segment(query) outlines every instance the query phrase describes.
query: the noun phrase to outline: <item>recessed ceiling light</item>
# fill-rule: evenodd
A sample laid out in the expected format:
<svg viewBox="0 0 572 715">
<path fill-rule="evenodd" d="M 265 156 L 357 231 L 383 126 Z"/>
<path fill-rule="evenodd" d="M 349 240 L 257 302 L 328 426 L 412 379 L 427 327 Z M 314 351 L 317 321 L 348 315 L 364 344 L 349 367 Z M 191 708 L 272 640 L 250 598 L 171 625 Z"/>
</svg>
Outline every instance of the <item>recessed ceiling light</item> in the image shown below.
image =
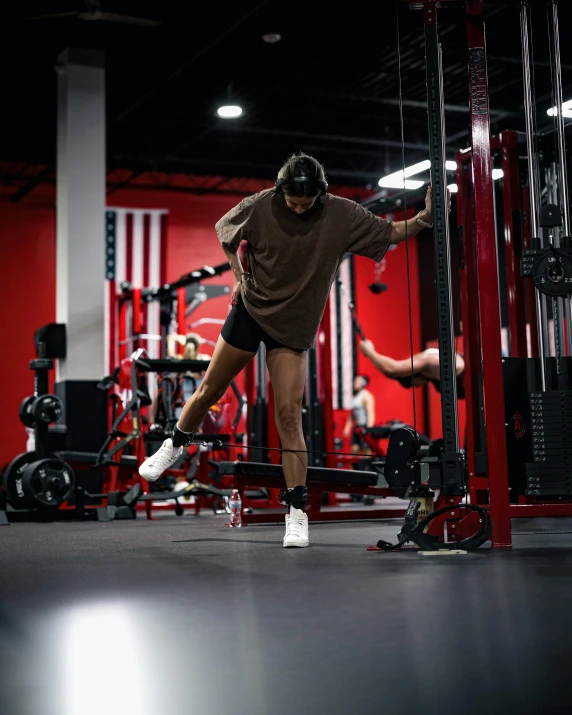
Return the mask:
<svg viewBox="0 0 572 715">
<path fill-rule="evenodd" d="M 281 35 L 278 33 L 267 33 L 262 36 L 262 40 L 267 43 L 272 44 L 279 42 L 281 39 Z"/>
<path fill-rule="evenodd" d="M 238 117 L 242 115 L 242 108 L 236 105 L 228 105 L 219 107 L 217 111 L 218 116 L 225 118 L 234 118 Z"/>
</svg>

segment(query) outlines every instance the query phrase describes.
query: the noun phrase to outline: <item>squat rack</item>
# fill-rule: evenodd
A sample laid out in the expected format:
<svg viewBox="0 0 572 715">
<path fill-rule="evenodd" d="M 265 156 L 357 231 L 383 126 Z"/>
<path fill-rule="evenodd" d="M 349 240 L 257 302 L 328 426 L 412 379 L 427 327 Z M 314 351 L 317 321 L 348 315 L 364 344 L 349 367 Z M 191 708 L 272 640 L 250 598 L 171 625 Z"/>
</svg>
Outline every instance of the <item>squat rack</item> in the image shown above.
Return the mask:
<svg viewBox="0 0 572 715">
<path fill-rule="evenodd" d="M 510 499 L 507 451 L 507 418 L 505 414 L 503 365 L 499 300 L 498 262 L 492 163 L 492 150 L 500 151 L 503 173 L 503 224 L 506 256 L 510 355 L 527 358 L 540 357 L 542 390 L 546 390 L 544 353 L 547 348 L 546 300 L 529 281 L 525 288 L 522 282 L 520 260 L 523 251 L 532 247 L 533 236 L 539 236 L 537 202 L 539 196 L 538 161 L 534 146 L 527 19 L 529 2 L 522 2 L 521 21 L 529 167 L 529 187 L 520 193 L 518 138 L 515 132 L 505 132 L 491 139 L 484 17 L 484 0 L 465 0 L 465 8 L 468 60 L 471 149 L 456 154 L 457 170 L 459 232 L 464 244 L 464 264 L 462 274 L 462 311 L 466 369 L 465 374 L 467 401 L 467 451 L 470 499 L 473 504 L 488 503 L 493 523 L 492 544 L 495 548 L 511 547 L 511 517 L 572 515 L 572 502 L 539 502 L 534 499 Z M 562 106 L 557 0 L 547 2 L 551 45 L 552 73 L 555 106 Z M 564 234 L 569 235 L 568 204 L 562 114 L 556 111 L 555 130 L 560 158 L 558 180 L 560 205 L 564 207 Z M 437 8 L 461 4 L 453 0 L 401 0 L 412 8 L 423 9 L 427 46 L 432 28 L 436 27 Z M 570 298 L 553 300 L 555 329 L 562 340 L 566 336 L 570 343 L 570 329 L 566 335 L 560 326 L 564 316 L 570 317 Z M 527 302 L 532 348 L 527 351 L 525 306 Z M 432 118 L 431 85 L 428 75 L 428 113 Z M 439 305 L 440 326 L 446 322 Z M 437 224 L 434 238 L 438 241 Z"/>
</svg>

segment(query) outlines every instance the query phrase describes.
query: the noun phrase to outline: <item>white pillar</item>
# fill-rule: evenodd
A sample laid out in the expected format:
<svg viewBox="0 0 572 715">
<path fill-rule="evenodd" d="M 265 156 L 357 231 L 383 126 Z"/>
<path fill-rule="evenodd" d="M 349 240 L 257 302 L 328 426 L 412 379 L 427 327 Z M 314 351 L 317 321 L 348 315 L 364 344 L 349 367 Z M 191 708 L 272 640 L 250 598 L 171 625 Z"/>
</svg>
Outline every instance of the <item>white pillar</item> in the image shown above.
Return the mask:
<svg viewBox="0 0 572 715">
<path fill-rule="evenodd" d="M 67 359 L 59 361 L 59 380 L 99 380 L 104 374 L 105 358 L 105 201 L 106 177 L 104 56 L 102 52 L 72 49 L 67 49 L 60 55 L 58 63 L 57 230 L 57 321 L 67 325 Z"/>
</svg>

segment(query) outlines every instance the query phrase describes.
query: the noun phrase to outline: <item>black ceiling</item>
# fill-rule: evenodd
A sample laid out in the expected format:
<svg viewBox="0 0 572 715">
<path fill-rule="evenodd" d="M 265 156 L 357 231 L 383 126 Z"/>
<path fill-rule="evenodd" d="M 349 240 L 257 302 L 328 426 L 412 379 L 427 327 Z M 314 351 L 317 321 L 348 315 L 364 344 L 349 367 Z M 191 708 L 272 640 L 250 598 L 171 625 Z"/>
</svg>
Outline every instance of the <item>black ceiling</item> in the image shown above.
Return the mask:
<svg viewBox="0 0 572 715">
<path fill-rule="evenodd" d="M 271 178 L 288 154 L 299 149 L 315 154 L 326 166 L 331 182 L 362 187 L 375 184 L 378 178 L 401 167 L 397 40 L 394 0 L 338 6 L 320 2 L 292 3 L 235 1 L 231 3 L 124 0 L 103 1 L 101 10 L 160 20 L 161 26 L 150 28 L 70 17 L 25 21 L 24 16 L 86 10 L 82 0 L 22 0 L 3 8 L 0 48 L 3 58 L 3 138 L 0 159 L 53 165 L 55 160 L 56 79 L 54 64 L 65 47 L 104 49 L 106 57 L 109 166 L 142 172 L 150 168 L 169 172 Z M 487 30 L 492 132 L 505 128 L 524 129 L 522 112 L 523 98 L 518 1 L 487 3 Z M 401 6 L 400 23 L 406 151 L 406 164 L 426 158 L 427 130 L 422 13 Z M 465 27 L 461 8 L 440 11 L 440 34 L 443 46 L 447 132 L 450 153 L 467 143 L 468 114 Z M 545 5 L 541 1 L 534 3 L 534 42 L 539 120 L 549 125 L 546 109 L 551 106 Z M 560 2 L 564 99 L 572 98 L 572 46 L 566 39 L 566 28 L 572 26 L 572 7 Z M 246 109 L 242 118 L 225 121 L 214 116 L 217 105 L 231 98 Z M 280 33 L 282 40 L 272 45 L 261 40 L 264 33 Z"/>
</svg>

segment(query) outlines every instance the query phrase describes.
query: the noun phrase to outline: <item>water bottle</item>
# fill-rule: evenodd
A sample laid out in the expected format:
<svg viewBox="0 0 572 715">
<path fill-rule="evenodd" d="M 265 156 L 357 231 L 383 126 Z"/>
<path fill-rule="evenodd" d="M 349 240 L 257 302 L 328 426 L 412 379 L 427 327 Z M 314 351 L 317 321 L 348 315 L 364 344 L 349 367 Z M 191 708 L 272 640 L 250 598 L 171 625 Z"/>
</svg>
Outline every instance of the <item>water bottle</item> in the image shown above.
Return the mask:
<svg viewBox="0 0 572 715">
<path fill-rule="evenodd" d="M 240 495 L 238 489 L 233 489 L 231 497 L 229 501 L 230 515 L 230 526 L 238 528 L 242 526 L 242 503 Z"/>
</svg>

